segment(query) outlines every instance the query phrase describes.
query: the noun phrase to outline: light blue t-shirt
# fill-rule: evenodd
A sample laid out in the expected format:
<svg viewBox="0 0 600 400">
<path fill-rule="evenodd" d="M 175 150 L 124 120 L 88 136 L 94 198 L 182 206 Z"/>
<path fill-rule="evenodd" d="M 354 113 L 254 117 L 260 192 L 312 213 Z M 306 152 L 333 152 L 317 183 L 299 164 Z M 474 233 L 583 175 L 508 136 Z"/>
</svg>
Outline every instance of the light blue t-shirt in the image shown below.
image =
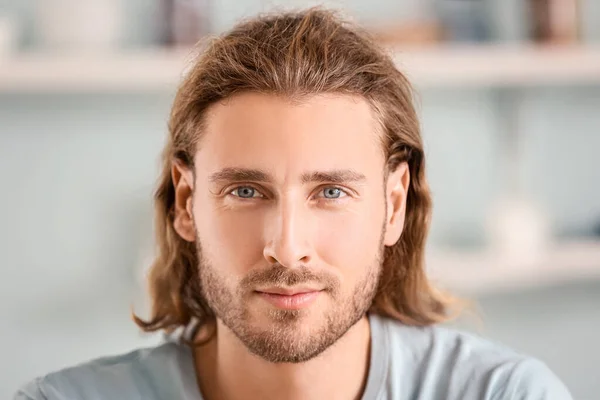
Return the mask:
<svg viewBox="0 0 600 400">
<path fill-rule="evenodd" d="M 508 349 L 473 335 L 436 326 L 422 328 L 407 326 L 387 318 L 371 315 L 371 356 L 368 377 L 363 399 L 368 400 L 398 399 L 405 400 L 572 400 L 571 396 L 565 386 L 542 362 L 518 354 Z M 124 355 L 102 358 L 46 375 L 31 382 L 18 391 L 14 400 L 132 400 L 136 399 L 153 400 L 203 400 L 197 385 L 192 350 L 186 345 L 172 341 L 153 348 L 138 350 Z"/>
</svg>

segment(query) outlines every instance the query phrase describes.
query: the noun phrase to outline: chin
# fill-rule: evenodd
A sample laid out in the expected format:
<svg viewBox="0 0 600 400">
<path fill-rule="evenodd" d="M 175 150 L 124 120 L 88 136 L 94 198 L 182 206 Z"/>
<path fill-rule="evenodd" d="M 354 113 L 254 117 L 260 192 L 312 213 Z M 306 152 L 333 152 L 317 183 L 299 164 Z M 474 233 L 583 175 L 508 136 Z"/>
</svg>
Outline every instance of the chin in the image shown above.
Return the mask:
<svg viewBox="0 0 600 400">
<path fill-rule="evenodd" d="M 270 330 L 277 329 L 282 330 L 293 329 L 297 332 L 304 332 L 307 334 L 324 328 L 327 324 L 326 311 L 316 307 L 312 307 L 303 309 L 289 310 L 269 307 L 260 311 L 258 317 L 250 319 L 258 322 L 254 328 L 265 330 Z"/>
<path fill-rule="evenodd" d="M 306 362 L 323 353 L 333 342 L 324 342 L 313 334 L 295 329 L 289 329 L 282 332 L 275 330 L 268 330 L 257 332 L 246 338 L 246 346 L 252 353 L 269 362 L 274 363 L 299 363 Z"/>
</svg>

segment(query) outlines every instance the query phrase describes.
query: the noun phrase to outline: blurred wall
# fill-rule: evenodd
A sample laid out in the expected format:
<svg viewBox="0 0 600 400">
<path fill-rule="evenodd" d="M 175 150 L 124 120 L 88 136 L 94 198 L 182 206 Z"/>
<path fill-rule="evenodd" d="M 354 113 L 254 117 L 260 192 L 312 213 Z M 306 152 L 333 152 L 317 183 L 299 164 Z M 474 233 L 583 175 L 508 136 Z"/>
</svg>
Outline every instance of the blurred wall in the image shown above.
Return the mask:
<svg viewBox="0 0 600 400">
<path fill-rule="evenodd" d="M 156 178 L 159 154 L 164 138 L 171 93 L 148 94 L 64 95 L 0 95 L 0 181 L 3 185 L 0 201 L 0 254 L 2 266 L 0 318 L 2 322 L 0 398 L 8 398 L 18 385 L 38 374 L 103 354 L 115 353 L 153 342 L 156 338 L 143 339 L 129 320 L 129 305 L 135 300 L 138 274 L 150 228 L 152 186 Z M 498 163 L 498 144 L 502 139 L 502 122 L 498 118 L 495 94 L 486 90 L 456 90 L 425 90 L 419 100 L 428 160 L 429 176 L 435 203 L 432 243 L 466 245 L 481 244 L 484 231 L 483 221 L 491 201 L 498 193 L 504 172 Z M 551 211 L 557 231 L 562 234 L 589 234 L 600 218 L 600 170 L 596 157 L 600 142 L 600 87 L 525 90 L 521 93 L 524 139 L 524 164 L 520 174 L 532 194 Z M 594 340 L 600 331 L 600 286 L 589 284 L 481 298 L 487 327 L 483 333 L 545 360 L 565 380 L 578 399 L 592 399 L 600 389 L 594 372 L 600 361 L 600 351 Z M 353 1 L 343 3 L 367 19 L 397 16 L 401 18 L 422 12 L 418 1 Z M 249 15 L 263 8 L 266 1 L 218 1 L 213 11 L 217 29 L 225 29 L 241 15 Z M 147 22 L 153 14 L 144 1 L 136 0 L 127 3 L 128 12 L 141 12 L 141 18 L 133 18 L 126 42 L 129 47 L 151 43 L 154 33 Z M 17 11 L 32 29 L 32 0 L 0 0 L 0 8 Z M 600 22 L 600 6 L 585 17 Z M 33 45 L 33 30 L 25 31 L 25 45 Z"/>
<path fill-rule="evenodd" d="M 76 96 L 0 96 L 0 181 L 3 187 L 0 202 L 0 249 L 2 278 L 0 284 L 1 353 L 0 398 L 7 399 L 20 382 L 53 369 L 103 354 L 126 351 L 144 342 L 129 319 L 130 307 L 134 303 L 147 240 L 150 236 L 152 185 L 157 176 L 159 155 L 163 142 L 170 97 L 162 94 L 154 95 Z"/>
</svg>

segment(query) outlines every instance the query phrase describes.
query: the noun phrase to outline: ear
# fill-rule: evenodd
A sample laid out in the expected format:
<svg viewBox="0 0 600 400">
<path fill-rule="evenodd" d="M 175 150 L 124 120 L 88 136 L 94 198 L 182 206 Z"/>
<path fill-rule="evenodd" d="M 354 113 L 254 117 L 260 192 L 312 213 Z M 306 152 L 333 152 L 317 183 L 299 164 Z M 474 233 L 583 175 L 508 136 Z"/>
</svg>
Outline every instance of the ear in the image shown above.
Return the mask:
<svg viewBox="0 0 600 400">
<path fill-rule="evenodd" d="M 393 171 L 389 174 L 386 184 L 386 193 L 387 215 L 384 239 L 384 245 L 389 246 L 395 245 L 398 241 L 403 230 L 405 219 L 407 194 L 409 189 L 410 179 L 410 171 L 407 163 L 403 162 Z"/>
<path fill-rule="evenodd" d="M 175 160 L 172 164 L 171 171 L 172 180 L 175 192 L 174 219 L 173 225 L 176 232 L 185 240 L 190 242 L 194 242 L 196 237 L 192 211 L 193 191 L 194 183 L 193 174 L 191 170 L 179 160 Z"/>
</svg>

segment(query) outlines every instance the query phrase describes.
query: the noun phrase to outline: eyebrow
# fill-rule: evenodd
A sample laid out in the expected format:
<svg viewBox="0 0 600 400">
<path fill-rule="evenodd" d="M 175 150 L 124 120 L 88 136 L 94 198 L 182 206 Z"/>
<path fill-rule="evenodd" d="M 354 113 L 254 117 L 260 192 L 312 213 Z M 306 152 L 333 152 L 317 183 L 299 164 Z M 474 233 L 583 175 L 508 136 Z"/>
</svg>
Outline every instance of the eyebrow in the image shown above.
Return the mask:
<svg viewBox="0 0 600 400">
<path fill-rule="evenodd" d="M 225 181 L 246 181 L 267 182 L 272 181 L 271 175 L 263 171 L 255 169 L 235 168 L 228 167 L 230 168 L 225 168 L 210 175 L 209 180 L 214 183 Z"/>
<path fill-rule="evenodd" d="M 313 183 L 331 183 L 336 184 L 364 182 L 366 179 L 366 175 L 350 169 L 337 169 L 339 170 L 321 171 L 316 171 L 303 173 L 300 180 L 302 184 Z M 209 178 L 210 182 L 215 183 L 227 181 L 230 182 L 246 181 L 263 182 L 273 182 L 274 179 L 272 175 L 264 171 L 256 169 L 236 168 L 228 167 L 211 174 Z"/>
<path fill-rule="evenodd" d="M 366 180 L 365 175 L 352 170 L 342 169 L 344 170 L 319 171 L 311 172 L 302 174 L 301 179 L 302 184 L 311 183 L 332 183 L 337 184 L 362 182 Z"/>
</svg>

